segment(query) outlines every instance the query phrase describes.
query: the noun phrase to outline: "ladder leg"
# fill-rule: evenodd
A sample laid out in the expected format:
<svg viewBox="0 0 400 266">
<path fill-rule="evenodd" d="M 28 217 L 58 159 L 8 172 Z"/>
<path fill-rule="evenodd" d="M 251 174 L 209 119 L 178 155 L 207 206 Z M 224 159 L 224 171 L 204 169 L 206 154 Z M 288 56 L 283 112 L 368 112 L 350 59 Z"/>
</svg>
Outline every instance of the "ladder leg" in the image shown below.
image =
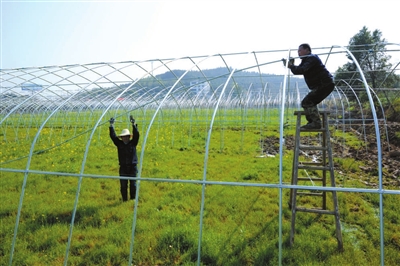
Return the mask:
<svg viewBox="0 0 400 266">
<path fill-rule="evenodd" d="M 297 113 L 296 133 L 295 137 L 294 156 L 292 172 L 292 179 L 291 184 L 293 185 L 297 185 L 298 181 L 298 171 L 299 159 L 300 135 L 301 117 L 301 113 Z M 291 189 L 290 192 L 290 197 L 291 219 L 291 223 L 290 242 L 290 246 L 293 246 L 294 242 L 295 228 L 296 213 L 296 209 L 297 189 Z"/>
<path fill-rule="evenodd" d="M 341 252 L 342 251 L 344 250 L 343 246 L 343 242 L 342 237 L 340 220 L 338 204 L 336 191 L 332 191 L 333 195 L 335 214 L 335 218 L 336 232 L 336 236 L 338 243 L 338 248 Z"/>
<path fill-rule="evenodd" d="M 333 202 L 334 206 L 335 220 L 336 231 L 336 235 L 338 243 L 338 249 L 343 252 L 343 243 L 341 230 L 340 217 L 338 203 L 337 193 L 336 191 L 332 191 Z M 332 187 L 336 187 L 335 176 L 334 178 L 333 159 L 332 150 L 330 140 L 330 134 L 328 126 L 327 114 L 325 112 L 324 115 L 324 126 L 326 129 L 326 136 L 328 148 L 328 156 L 330 168 L 331 186 Z"/>
<path fill-rule="evenodd" d="M 292 185 L 296 184 L 297 186 L 298 168 L 299 160 L 298 155 L 299 157 L 299 146 L 300 132 L 301 118 L 301 114 L 300 112 L 297 116 L 296 131 L 295 137 L 294 156 L 292 168 L 292 178 L 291 183 Z M 293 201 L 296 198 L 292 196 L 295 195 L 293 189 L 290 190 L 289 208 L 292 209 Z"/>
<path fill-rule="evenodd" d="M 293 197 L 291 209 L 291 224 L 290 241 L 290 246 L 293 246 L 294 244 L 295 227 L 296 215 L 296 206 L 297 208 L 296 199 L 297 189 L 292 189 L 292 197 Z"/>
</svg>

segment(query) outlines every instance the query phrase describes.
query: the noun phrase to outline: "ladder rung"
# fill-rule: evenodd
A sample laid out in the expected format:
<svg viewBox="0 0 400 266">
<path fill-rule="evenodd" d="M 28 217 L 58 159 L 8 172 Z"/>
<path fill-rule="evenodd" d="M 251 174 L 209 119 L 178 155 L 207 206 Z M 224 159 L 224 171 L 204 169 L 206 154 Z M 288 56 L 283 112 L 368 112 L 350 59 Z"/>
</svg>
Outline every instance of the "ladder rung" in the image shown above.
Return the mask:
<svg viewBox="0 0 400 266">
<path fill-rule="evenodd" d="M 322 191 L 321 193 L 309 192 L 295 192 L 299 195 L 306 196 L 323 196 L 323 195 Z"/>
<path fill-rule="evenodd" d="M 325 132 L 326 130 L 325 128 L 315 129 L 304 129 L 300 128 L 300 132 Z"/>
<path fill-rule="evenodd" d="M 303 166 L 299 165 L 298 168 L 299 169 L 317 170 L 330 170 L 330 167 L 316 166 L 305 166 L 305 165 Z"/>
<path fill-rule="evenodd" d="M 328 150 L 327 147 L 317 146 L 308 146 L 300 145 L 299 148 L 301 150 L 320 150 L 324 151 Z"/>
<path fill-rule="evenodd" d="M 303 164 L 306 165 L 323 165 L 323 164 L 322 162 L 308 161 L 301 161 L 300 160 L 299 165 Z"/>
<path fill-rule="evenodd" d="M 302 177 L 298 177 L 297 180 L 302 181 L 323 181 L 323 178 L 316 178 Z"/>
<path fill-rule="evenodd" d="M 296 211 L 307 212 L 314 213 L 325 214 L 334 215 L 337 214 L 333 211 L 320 209 L 314 208 L 316 209 L 311 209 L 303 207 L 298 207 L 297 206 Z"/>
<path fill-rule="evenodd" d="M 313 166 L 312 165 L 316 166 L 320 166 L 325 164 L 321 162 L 305 162 L 301 161 L 303 162 L 299 162 L 299 165 L 309 165 Z"/>
<path fill-rule="evenodd" d="M 304 115 L 307 113 L 303 110 L 296 110 L 295 112 L 294 110 L 294 115 Z M 330 111 L 325 110 L 321 110 L 318 112 L 322 115 L 325 114 L 329 115 L 330 113 Z"/>
</svg>

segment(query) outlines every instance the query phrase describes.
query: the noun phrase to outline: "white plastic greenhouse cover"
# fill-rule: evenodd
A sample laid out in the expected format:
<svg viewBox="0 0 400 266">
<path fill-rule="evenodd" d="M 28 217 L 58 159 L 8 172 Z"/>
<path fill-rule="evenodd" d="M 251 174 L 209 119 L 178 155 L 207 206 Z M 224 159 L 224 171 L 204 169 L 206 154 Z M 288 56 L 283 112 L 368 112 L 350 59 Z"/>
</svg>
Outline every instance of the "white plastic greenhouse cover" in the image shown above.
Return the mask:
<svg viewBox="0 0 400 266">
<path fill-rule="evenodd" d="M 184 58 L 58 66 L 35 67 L 12 69 L 1 69 L 1 98 L 0 117 L 2 145 L 17 143 L 23 138 L 32 144 L 24 157 L 27 161 L 25 168 L 17 169 L 8 166 L 11 162 L 23 159 L 1 160 L 0 172 L 13 172 L 23 175 L 23 182 L 21 190 L 9 264 L 12 265 L 15 243 L 18 238 L 18 227 L 28 179 L 31 174 L 62 175 L 79 178 L 63 265 L 67 264 L 82 181 L 86 178 L 120 178 L 116 176 L 95 175 L 85 172 L 86 161 L 93 141 L 107 128 L 110 117 L 125 121 L 132 113 L 140 125 L 141 135 L 136 198 L 140 198 L 140 183 L 148 181 L 157 182 L 176 182 L 200 184 L 202 188 L 198 241 L 198 265 L 200 265 L 203 215 L 206 185 L 213 184 L 232 186 L 249 186 L 279 189 L 279 260 L 281 265 L 282 249 L 282 190 L 293 188 L 308 189 L 303 186 L 294 186 L 283 182 L 282 171 L 283 145 L 280 145 L 279 182 L 264 184 L 258 183 L 209 181 L 207 177 L 208 159 L 213 128 L 217 123 L 217 114 L 225 110 L 238 109 L 244 112 L 250 108 L 259 110 L 260 117 L 243 116 L 239 124 L 243 127 L 265 123 L 271 109 L 280 109 L 279 121 L 280 143 L 284 143 L 285 131 L 285 123 L 293 121 L 286 112 L 289 107 L 299 109 L 300 100 L 307 91 L 301 90 L 299 83 L 282 64 L 281 58 L 297 57 L 297 49 L 281 50 L 185 57 Z M 151 141 L 148 134 L 158 130 L 160 121 L 177 120 L 196 124 L 201 119 L 206 119 L 207 127 L 203 166 L 203 176 L 201 180 L 162 179 L 141 175 L 143 167 L 146 163 L 146 145 Z M 360 66 L 355 62 L 372 110 L 370 116 L 375 127 L 376 141 L 378 152 L 377 168 L 379 181 L 378 189 L 367 189 L 338 187 L 316 187 L 320 190 L 331 191 L 370 193 L 378 193 L 380 197 L 379 213 L 380 227 L 381 262 L 384 265 L 383 212 L 382 195 L 387 194 L 400 194 L 400 190 L 385 190 L 382 186 L 382 165 L 381 136 L 385 136 L 385 132 L 381 132 L 380 125 L 385 122 L 385 117 L 378 117 L 376 110 L 380 110 L 382 106 L 375 106 L 376 91 L 370 88 Z M 58 172 L 37 170 L 31 163 L 33 158 L 45 150 L 60 146 L 82 136 L 82 146 L 86 147 L 83 155 L 79 173 Z M 339 87 L 322 103 L 330 112 L 331 120 L 345 126 L 345 114 L 349 104 L 344 90 L 353 92 L 352 80 L 343 80 L 344 87 Z M 346 47 L 334 46 L 330 47 L 313 48 L 313 52 L 319 55 L 329 69 L 332 62 L 343 65 L 349 57 L 355 58 Z M 58 136 L 52 135 L 46 142 L 48 146 L 43 146 L 41 134 L 44 129 L 50 130 L 61 127 L 60 120 L 64 124 L 79 124 L 81 129 L 75 128 L 74 134 Z M 134 248 L 138 204 L 136 200 L 133 215 L 129 266 L 132 262 L 132 252 Z M 257 84 L 249 83 L 243 88 L 238 85 L 246 82 L 241 75 L 246 72 L 251 72 L 258 80 Z M 398 52 L 399 44 L 387 44 L 389 51 Z M 207 70 L 219 68 L 219 76 L 209 76 Z M 197 117 L 198 110 L 210 110 L 206 117 Z M 174 110 L 175 118 L 164 115 L 165 110 Z M 190 110 L 187 117 L 181 117 L 180 110 Z M 23 134 L 33 128 L 37 131 L 35 135 Z M 281 78 L 278 85 L 273 78 L 277 77 Z M 200 75 L 193 78 L 194 72 Z M 365 103 L 358 102 L 361 108 Z M 71 117 L 71 112 L 77 115 Z"/>
</svg>

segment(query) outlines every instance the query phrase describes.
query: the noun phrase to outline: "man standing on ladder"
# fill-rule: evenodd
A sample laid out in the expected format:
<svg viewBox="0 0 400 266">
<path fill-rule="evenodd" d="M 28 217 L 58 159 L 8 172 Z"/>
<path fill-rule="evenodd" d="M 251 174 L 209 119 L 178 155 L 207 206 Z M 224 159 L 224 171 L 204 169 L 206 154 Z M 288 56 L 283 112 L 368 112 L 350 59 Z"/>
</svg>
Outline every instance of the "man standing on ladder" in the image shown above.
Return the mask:
<svg viewBox="0 0 400 266">
<path fill-rule="evenodd" d="M 317 55 L 311 53 L 311 48 L 309 44 L 304 43 L 299 46 L 298 51 L 298 55 L 302 61 L 298 66 L 294 65 L 294 58 L 289 59 L 287 66 L 294 75 L 303 75 L 307 85 L 311 91 L 304 98 L 301 103 L 301 105 L 304 110 L 308 123 L 300 128 L 305 129 L 320 129 L 322 126 L 320 115 L 317 106 L 322 101 L 327 98 L 334 88 L 334 84 L 333 77 Z M 286 60 L 282 59 L 285 67 L 286 65 Z"/>
</svg>

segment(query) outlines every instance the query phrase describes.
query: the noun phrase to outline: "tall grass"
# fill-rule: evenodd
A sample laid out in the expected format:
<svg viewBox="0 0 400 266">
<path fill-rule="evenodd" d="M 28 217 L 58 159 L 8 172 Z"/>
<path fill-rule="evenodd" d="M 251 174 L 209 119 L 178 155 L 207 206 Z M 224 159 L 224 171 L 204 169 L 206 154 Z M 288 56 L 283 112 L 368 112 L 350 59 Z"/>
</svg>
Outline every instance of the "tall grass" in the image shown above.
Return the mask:
<svg viewBox="0 0 400 266">
<path fill-rule="evenodd" d="M 204 175 L 205 149 L 208 126 L 205 112 L 189 121 L 175 113 L 175 117 L 165 112 L 163 120 L 154 124 L 145 146 L 141 141 L 138 150 L 145 149 L 141 177 L 153 179 L 141 181 L 133 253 L 133 265 L 195 265 L 197 260 L 202 184 L 166 181 L 202 180 Z M 74 174 L 80 173 L 90 127 L 89 122 L 87 128 L 74 125 L 56 127 L 48 125 L 40 134 L 29 169 L 43 172 L 28 174 L 12 265 L 62 265 L 65 257 L 72 212 L 79 178 Z M 201 265 L 277 265 L 279 256 L 279 189 L 253 186 L 225 186 L 216 184 L 206 186 L 201 245 Z M 83 177 L 67 265 L 126 265 L 129 259 L 133 221 L 134 201 L 122 202 L 120 198 L 116 149 L 108 137 L 107 123 L 98 128 L 91 142 L 83 173 L 97 177 Z M 380 264 L 379 207 L 379 195 L 371 193 L 338 193 L 345 252 L 338 252 L 333 216 L 302 213 L 297 214 L 295 245 L 291 248 L 288 241 L 291 213 L 287 206 L 283 205 L 283 265 L 376 265 Z M 244 119 L 242 113 L 227 113 L 216 123 L 211 137 L 206 176 L 209 181 L 254 183 L 252 184 L 279 183 L 279 157 L 260 157 L 261 150 L 260 143 L 268 135 L 277 135 L 277 113 L 271 113 L 268 121 L 252 121 Z M 0 171 L 1 201 L 0 265 L 8 265 L 24 172 Z M 400 212 L 398 195 L 384 195 L 385 265 L 400 265 Z M 20 129 L 15 140 L 9 138 L 1 143 L 1 168 L 25 169 L 33 137 L 38 130 L 32 124 Z M 339 174 L 338 185 L 365 186 L 357 180 L 362 174 L 354 161 L 335 158 L 337 164 L 348 170 Z M 284 182 L 290 182 L 293 151 L 285 150 L 283 157 Z M 147 122 L 146 117 L 137 116 L 143 142 Z M 10 137 L 16 135 L 16 126 L 8 125 L 4 132 Z M 288 202 L 289 190 L 283 190 L 283 203 Z M 117 131 L 129 125 L 123 123 L 118 125 Z M 308 199 L 311 204 L 319 204 L 313 199 Z M 68 122 L 74 119 L 66 115 Z M 258 117 L 252 113 L 248 117 Z M 286 134 L 294 134 L 289 129 Z"/>
</svg>

